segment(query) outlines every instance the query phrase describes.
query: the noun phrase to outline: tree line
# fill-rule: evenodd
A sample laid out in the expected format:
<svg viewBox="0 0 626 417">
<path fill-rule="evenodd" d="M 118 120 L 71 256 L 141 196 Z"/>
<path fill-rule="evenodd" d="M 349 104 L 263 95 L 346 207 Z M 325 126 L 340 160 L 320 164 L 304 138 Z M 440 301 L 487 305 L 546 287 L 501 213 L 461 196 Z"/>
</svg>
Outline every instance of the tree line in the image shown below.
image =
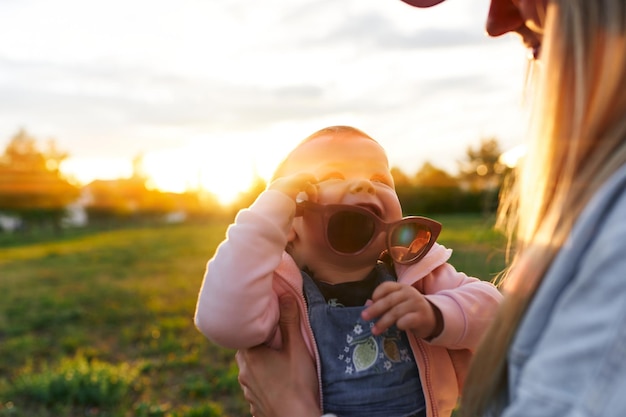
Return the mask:
<svg viewBox="0 0 626 417">
<path fill-rule="evenodd" d="M 163 192 L 149 187 L 149 179 L 141 171 L 141 157 L 135 158 L 133 175 L 115 180 L 96 180 L 86 185 L 81 185 L 63 175 L 59 166 L 70 154 L 58 149 L 54 140 L 48 140 L 45 145 L 22 129 L 12 137 L 0 157 L 0 219 L 13 218 L 22 230 L 37 228 L 50 228 L 59 231 L 71 221 L 71 214 L 77 210 L 84 214 L 84 221 L 92 225 L 115 225 L 150 221 L 189 220 L 231 216 L 240 208 L 250 205 L 267 184 L 258 176 L 247 191 L 241 193 L 231 206 L 220 205 L 215 195 L 206 190 L 198 189 L 180 193 Z M 496 138 L 481 139 L 477 147 L 468 147 L 465 157 L 459 164 L 459 174 L 452 175 L 427 161 L 411 176 L 397 168 L 391 168 L 397 191 L 406 214 L 432 215 L 437 213 L 470 212 L 490 213 L 496 208 L 498 191 L 510 169 L 500 161 L 501 149 Z"/>
</svg>

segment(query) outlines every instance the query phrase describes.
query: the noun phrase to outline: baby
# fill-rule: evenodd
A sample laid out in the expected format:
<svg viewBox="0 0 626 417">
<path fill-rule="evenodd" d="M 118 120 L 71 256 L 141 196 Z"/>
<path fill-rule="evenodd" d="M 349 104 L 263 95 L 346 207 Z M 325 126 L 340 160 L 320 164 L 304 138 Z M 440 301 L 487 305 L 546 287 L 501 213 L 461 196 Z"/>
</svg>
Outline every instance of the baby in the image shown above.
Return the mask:
<svg viewBox="0 0 626 417">
<path fill-rule="evenodd" d="M 320 402 L 325 413 L 333 413 L 342 417 L 353 416 L 385 417 L 450 416 L 456 405 L 470 358 L 501 299 L 499 291 L 491 284 L 458 272 L 447 262 L 453 252 L 435 242 L 441 228 L 439 223 L 423 217 L 403 217 L 385 151 L 380 144 L 360 130 L 345 126 L 334 126 L 315 132 L 292 150 L 276 170 L 272 182 L 250 207 L 240 211 L 208 265 L 198 300 L 195 318 L 196 325 L 207 338 L 224 347 L 239 349 L 265 343 L 275 347 L 280 345 L 278 297 L 287 292 L 295 295 L 302 313 L 301 329 L 320 378 Z"/>
</svg>

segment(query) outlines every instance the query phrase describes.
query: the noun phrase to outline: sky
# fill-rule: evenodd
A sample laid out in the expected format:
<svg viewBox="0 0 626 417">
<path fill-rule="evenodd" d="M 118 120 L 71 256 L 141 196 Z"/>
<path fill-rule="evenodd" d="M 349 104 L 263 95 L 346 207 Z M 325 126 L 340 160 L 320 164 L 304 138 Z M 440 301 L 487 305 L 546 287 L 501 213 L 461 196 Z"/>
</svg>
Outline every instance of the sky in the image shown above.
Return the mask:
<svg viewBox="0 0 626 417">
<path fill-rule="evenodd" d="M 513 34 L 492 40 L 483 31 L 489 1 L 451 0 L 431 9 L 415 9 L 398 0 L 106 0 L 0 0 L 0 149 L 22 128 L 42 142 L 54 138 L 58 148 L 70 154 L 62 170 L 81 182 L 130 176 L 133 158 L 143 154 L 145 170 L 157 187 L 177 192 L 201 184 L 225 201 L 247 187 L 255 174 L 267 179 L 276 165 L 295 144 L 318 129 L 332 125 L 353 125 L 378 140 L 387 150 L 391 164 L 412 175 L 427 161 L 454 174 L 468 147 L 477 147 L 481 139 L 496 137 L 504 151 L 522 143 L 524 130 L 523 84 L 528 54 Z"/>
</svg>

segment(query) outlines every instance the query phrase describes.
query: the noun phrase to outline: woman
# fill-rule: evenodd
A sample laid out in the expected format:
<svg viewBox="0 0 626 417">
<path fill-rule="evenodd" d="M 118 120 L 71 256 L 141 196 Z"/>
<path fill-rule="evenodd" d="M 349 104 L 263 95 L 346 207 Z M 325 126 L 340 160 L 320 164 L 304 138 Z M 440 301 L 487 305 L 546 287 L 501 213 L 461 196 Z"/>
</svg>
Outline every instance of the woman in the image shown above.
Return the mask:
<svg viewBox="0 0 626 417">
<path fill-rule="evenodd" d="M 626 410 L 626 243 L 626 2 L 622 0 L 492 0 L 486 30 L 492 37 L 516 31 L 538 59 L 532 72 L 532 115 L 527 152 L 516 179 L 502 197 L 498 222 L 509 231 L 514 256 L 503 280 L 504 301 L 494 323 L 476 354 L 463 391 L 460 414 L 469 417 L 492 415 L 509 417 L 622 416 Z M 244 392 L 257 416 L 319 416 L 320 412 L 311 403 L 309 394 L 294 391 L 309 384 L 295 333 L 289 332 L 287 348 L 281 352 L 256 349 L 239 353 L 240 377 Z M 272 388 L 254 381 L 267 381 L 273 374 L 291 377 L 281 381 L 280 398 L 272 398 Z M 403 0 L 415 6 L 427 6 L 440 2 L 436 0 Z M 286 308 L 284 325 L 287 330 L 294 311 Z M 289 360 L 300 368 L 287 370 Z M 294 407 L 306 408 L 306 412 L 293 413 Z M 272 368 L 259 365 L 260 361 L 271 364 Z"/>
</svg>

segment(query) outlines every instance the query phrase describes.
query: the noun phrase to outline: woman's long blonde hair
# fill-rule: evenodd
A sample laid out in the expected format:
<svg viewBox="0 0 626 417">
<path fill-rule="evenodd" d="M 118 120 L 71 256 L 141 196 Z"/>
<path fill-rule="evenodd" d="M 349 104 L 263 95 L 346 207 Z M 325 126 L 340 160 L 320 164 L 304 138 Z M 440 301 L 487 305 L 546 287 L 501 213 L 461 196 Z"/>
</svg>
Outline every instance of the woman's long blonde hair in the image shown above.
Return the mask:
<svg viewBox="0 0 626 417">
<path fill-rule="evenodd" d="M 584 206 L 605 181 L 626 162 L 626 2 L 622 0 L 548 0 L 541 59 L 533 70 L 531 100 L 532 109 L 528 148 L 514 181 L 502 196 L 497 224 L 507 229 L 514 254 L 503 283 L 505 298 L 497 315 L 475 356 L 466 382 L 461 404 L 461 417 L 481 417 L 488 408 L 499 412 L 503 404 L 498 403 L 507 387 L 507 352 L 528 305 L 557 253 L 563 245 Z"/>
</svg>

